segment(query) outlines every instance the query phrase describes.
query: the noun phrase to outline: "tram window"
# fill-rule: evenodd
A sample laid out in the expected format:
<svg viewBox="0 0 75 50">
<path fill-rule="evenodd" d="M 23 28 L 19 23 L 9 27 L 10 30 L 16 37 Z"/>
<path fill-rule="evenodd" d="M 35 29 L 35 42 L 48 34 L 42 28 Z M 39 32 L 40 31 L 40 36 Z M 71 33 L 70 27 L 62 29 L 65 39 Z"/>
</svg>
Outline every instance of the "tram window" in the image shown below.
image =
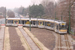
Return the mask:
<svg viewBox="0 0 75 50">
<path fill-rule="evenodd" d="M 47 22 L 45 22 L 45 26 L 47 26 Z"/>
<path fill-rule="evenodd" d="M 28 19 L 25 24 L 29 24 L 30 23 Z"/>
<path fill-rule="evenodd" d="M 57 31 L 58 29 L 58 24 L 57 26 Z"/>
<path fill-rule="evenodd" d="M 26 24 L 26 21 L 25 22 Z"/>
<path fill-rule="evenodd" d="M 38 21 L 31 21 L 31 24 L 36 25 L 38 24 Z"/>
<path fill-rule="evenodd" d="M 19 24 L 21 24 L 21 22 L 23 21 L 19 20 Z"/>
<path fill-rule="evenodd" d="M 33 21 L 34 26 L 35 25 L 35 21 Z"/>
<path fill-rule="evenodd" d="M 49 22 L 45 22 L 45 26 L 52 27 L 53 28 L 54 27 L 54 23 Z"/>
<path fill-rule="evenodd" d="M 24 20 L 22 20 L 22 24 L 24 24 Z"/>
<path fill-rule="evenodd" d="M 13 23 L 13 20 L 10 21 Z"/>
<path fill-rule="evenodd" d="M 39 23 L 42 25 L 42 22 Z"/>
<path fill-rule="evenodd" d="M 10 20 L 8 20 L 8 23 L 10 23 Z"/>
<path fill-rule="evenodd" d="M 51 23 L 51 27 L 53 28 L 54 27 L 54 23 Z"/>
<path fill-rule="evenodd" d="M 38 20 L 38 24 L 39 26 L 39 22 Z"/>
<path fill-rule="evenodd" d="M 51 23 L 49 22 L 47 22 L 47 26 L 51 26 Z"/>
<path fill-rule="evenodd" d="M 31 24 L 35 25 L 35 21 L 31 21 Z"/>
<path fill-rule="evenodd" d="M 44 21 L 43 24 L 44 25 L 45 25 Z"/>
<path fill-rule="evenodd" d="M 43 22 L 39 22 L 39 25 L 43 25 Z"/>
<path fill-rule="evenodd" d="M 14 24 L 18 24 L 18 21 L 14 21 Z"/>
<path fill-rule="evenodd" d="M 31 24 L 33 24 L 33 21 L 31 21 Z"/>
<path fill-rule="evenodd" d="M 59 29 L 67 29 L 67 26 L 65 25 L 59 25 Z"/>
<path fill-rule="evenodd" d="M 38 21 L 35 21 L 35 25 L 38 25 Z"/>
<path fill-rule="evenodd" d="M 45 22 L 43 22 L 43 25 L 45 25 Z"/>
<path fill-rule="evenodd" d="M 11 23 L 9 24 L 13 23 L 13 20 L 8 20 L 8 23 Z"/>
<path fill-rule="evenodd" d="M 50 26 L 52 24 L 49 22 L 45 22 L 45 26 Z"/>
<path fill-rule="evenodd" d="M 19 19 L 19 23 L 20 25 L 20 21 Z"/>
</svg>

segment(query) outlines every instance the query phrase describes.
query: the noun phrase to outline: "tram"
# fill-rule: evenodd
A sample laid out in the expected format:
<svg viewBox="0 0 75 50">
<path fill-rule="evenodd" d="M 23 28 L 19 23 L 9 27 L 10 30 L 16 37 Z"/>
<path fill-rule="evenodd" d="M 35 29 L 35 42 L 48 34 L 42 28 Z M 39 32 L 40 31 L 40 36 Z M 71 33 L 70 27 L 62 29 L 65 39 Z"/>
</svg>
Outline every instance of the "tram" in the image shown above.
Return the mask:
<svg viewBox="0 0 75 50">
<path fill-rule="evenodd" d="M 67 27 L 66 22 L 62 21 L 55 20 L 47 19 L 43 19 L 31 18 L 31 27 L 46 28 L 47 29 L 54 30 L 56 32 L 61 34 L 64 33 L 66 34 L 67 32 Z M 29 28 L 30 24 L 29 18 L 6 18 L 6 25 L 9 26 L 19 26 L 17 25 L 22 24 L 24 26 L 28 26 Z"/>
</svg>

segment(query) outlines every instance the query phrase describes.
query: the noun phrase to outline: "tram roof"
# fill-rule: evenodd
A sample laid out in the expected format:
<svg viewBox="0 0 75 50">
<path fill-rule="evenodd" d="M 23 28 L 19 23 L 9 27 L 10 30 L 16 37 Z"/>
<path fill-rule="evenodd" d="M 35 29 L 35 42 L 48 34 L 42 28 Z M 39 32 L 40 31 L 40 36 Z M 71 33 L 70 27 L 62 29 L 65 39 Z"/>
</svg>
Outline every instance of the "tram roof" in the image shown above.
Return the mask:
<svg viewBox="0 0 75 50">
<path fill-rule="evenodd" d="M 41 19 L 35 18 L 31 18 L 31 20 L 37 20 L 44 21 L 48 21 L 58 23 L 66 23 L 66 22 L 58 20 L 46 19 Z M 24 20 L 29 20 L 29 18 L 7 18 L 5 19 L 12 20 L 21 20 L 19 19 Z"/>
</svg>

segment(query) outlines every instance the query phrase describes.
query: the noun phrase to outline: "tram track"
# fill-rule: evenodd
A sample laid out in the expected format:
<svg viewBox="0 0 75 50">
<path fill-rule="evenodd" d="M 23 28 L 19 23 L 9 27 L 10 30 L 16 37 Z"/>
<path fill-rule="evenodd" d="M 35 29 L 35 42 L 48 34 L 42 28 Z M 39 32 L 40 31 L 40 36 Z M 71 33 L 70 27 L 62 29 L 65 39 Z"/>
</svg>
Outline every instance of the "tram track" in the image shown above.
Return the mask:
<svg viewBox="0 0 75 50">
<path fill-rule="evenodd" d="M 36 36 L 31 33 L 27 28 L 23 28 L 25 32 L 29 35 L 29 36 L 40 50 L 50 50 L 48 48 L 44 46 L 45 45 L 38 40 L 35 36 Z M 50 49 L 51 50 L 51 49 Z"/>
<path fill-rule="evenodd" d="M 62 47 L 61 40 L 61 35 L 60 34 L 56 34 L 58 35 L 58 45 L 56 46 L 58 46 L 57 50 L 62 50 L 61 45 Z"/>
<path fill-rule="evenodd" d="M 39 48 L 29 36 L 28 34 L 27 36 L 27 34 L 21 27 L 20 30 L 27 42 L 31 49 L 29 50 L 41 50 Z"/>
<path fill-rule="evenodd" d="M 67 49 L 68 50 L 72 50 L 71 47 L 68 37 L 68 34 L 65 34 L 64 36 L 66 41 L 65 41 Z"/>
<path fill-rule="evenodd" d="M 71 44 L 69 40 L 68 34 L 61 35 L 57 33 L 57 50 L 73 50 Z"/>
</svg>

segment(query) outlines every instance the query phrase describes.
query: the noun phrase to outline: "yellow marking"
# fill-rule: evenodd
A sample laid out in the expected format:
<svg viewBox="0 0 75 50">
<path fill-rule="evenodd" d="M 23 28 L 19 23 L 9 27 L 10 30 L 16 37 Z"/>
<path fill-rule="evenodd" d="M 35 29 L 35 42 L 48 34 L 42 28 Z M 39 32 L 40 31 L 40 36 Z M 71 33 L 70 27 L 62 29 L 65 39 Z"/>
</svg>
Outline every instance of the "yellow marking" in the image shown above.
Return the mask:
<svg viewBox="0 0 75 50">
<path fill-rule="evenodd" d="M 58 30 L 61 32 L 67 32 L 67 30 Z"/>
<path fill-rule="evenodd" d="M 9 32 L 8 27 L 6 27 L 5 30 L 5 34 L 4 45 L 4 50 L 11 50 L 10 47 L 10 42 L 9 38 L 9 34 L 8 30 Z"/>
<path fill-rule="evenodd" d="M 65 23 L 62 23 L 62 25 L 65 25 Z"/>
</svg>

